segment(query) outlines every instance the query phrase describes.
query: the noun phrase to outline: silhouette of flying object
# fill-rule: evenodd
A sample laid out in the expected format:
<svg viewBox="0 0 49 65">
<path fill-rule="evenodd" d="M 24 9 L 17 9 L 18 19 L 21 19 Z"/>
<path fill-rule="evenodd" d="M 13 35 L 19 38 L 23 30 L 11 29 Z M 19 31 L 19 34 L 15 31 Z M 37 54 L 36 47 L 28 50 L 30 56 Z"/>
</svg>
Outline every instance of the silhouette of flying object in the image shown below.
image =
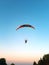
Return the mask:
<svg viewBox="0 0 49 65">
<path fill-rule="evenodd" d="M 31 29 L 35 29 L 35 27 L 29 24 L 25 24 L 18 26 L 16 29 L 16 31 L 21 28 L 28 27 L 33 28 Z M 25 40 L 25 43 L 27 43 L 27 40 Z"/>
<path fill-rule="evenodd" d="M 27 40 L 25 40 L 25 43 L 27 43 Z"/>
<path fill-rule="evenodd" d="M 21 28 L 28 27 L 35 29 L 35 27 L 31 25 L 27 24 L 22 24 L 24 25 L 21 25 L 17 28 L 15 29 L 17 30 Z"/>
</svg>

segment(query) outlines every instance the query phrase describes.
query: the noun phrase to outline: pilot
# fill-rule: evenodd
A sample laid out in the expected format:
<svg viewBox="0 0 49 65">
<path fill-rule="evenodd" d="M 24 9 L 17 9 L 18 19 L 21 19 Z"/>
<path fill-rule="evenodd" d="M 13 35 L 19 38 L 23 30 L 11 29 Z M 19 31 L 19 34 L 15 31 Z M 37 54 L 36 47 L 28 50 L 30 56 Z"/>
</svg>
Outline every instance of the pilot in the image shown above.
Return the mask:
<svg viewBox="0 0 49 65">
<path fill-rule="evenodd" d="M 27 40 L 25 40 L 25 43 L 27 43 Z"/>
</svg>

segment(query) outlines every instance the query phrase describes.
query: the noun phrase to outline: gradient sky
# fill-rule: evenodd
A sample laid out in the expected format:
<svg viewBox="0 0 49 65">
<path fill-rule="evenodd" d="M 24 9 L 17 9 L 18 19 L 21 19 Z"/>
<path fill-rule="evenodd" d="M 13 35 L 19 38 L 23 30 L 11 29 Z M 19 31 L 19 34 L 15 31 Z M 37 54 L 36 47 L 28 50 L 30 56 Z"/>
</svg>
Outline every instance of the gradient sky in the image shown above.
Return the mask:
<svg viewBox="0 0 49 65">
<path fill-rule="evenodd" d="M 49 0 L 0 0 L 0 57 L 4 57 L 8 60 L 7 61 L 11 62 L 9 61 L 14 62 L 12 61 L 17 62 L 23 62 L 21 63 L 26 62 L 32 63 L 34 60 L 38 61 L 40 57 L 41 57 L 45 54 L 49 53 Z M 17 31 L 16 32 L 16 28 L 20 25 L 22 24 L 30 24 L 34 26 L 35 28 L 35 30 L 34 30 L 30 28 L 24 28 L 20 29 Z M 26 45 L 24 41 L 26 38 L 28 41 L 28 42 Z"/>
</svg>

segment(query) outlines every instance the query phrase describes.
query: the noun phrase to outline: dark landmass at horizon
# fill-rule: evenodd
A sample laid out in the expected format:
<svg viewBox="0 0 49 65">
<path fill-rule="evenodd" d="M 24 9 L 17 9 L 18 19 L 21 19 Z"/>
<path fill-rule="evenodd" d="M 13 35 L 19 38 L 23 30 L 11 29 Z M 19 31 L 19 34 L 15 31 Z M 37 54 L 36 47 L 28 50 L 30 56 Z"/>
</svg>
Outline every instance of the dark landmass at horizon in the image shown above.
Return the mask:
<svg viewBox="0 0 49 65">
<path fill-rule="evenodd" d="M 40 59 L 37 64 L 34 60 L 33 64 L 25 63 L 15 63 L 17 64 L 13 63 L 9 64 L 6 63 L 6 59 L 4 58 L 0 58 L 0 65 L 49 65 L 49 54 L 47 54 L 42 57 L 44 58 L 40 58 Z"/>
</svg>

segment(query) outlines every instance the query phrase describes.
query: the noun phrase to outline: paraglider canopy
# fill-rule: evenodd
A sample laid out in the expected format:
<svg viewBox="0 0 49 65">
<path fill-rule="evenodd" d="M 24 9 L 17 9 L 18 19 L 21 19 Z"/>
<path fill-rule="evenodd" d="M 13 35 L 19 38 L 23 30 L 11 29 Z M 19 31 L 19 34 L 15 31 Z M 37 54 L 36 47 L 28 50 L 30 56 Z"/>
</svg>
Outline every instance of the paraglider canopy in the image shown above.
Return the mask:
<svg viewBox="0 0 49 65">
<path fill-rule="evenodd" d="M 17 30 L 24 27 L 29 27 L 35 29 L 35 27 L 31 25 L 27 24 L 22 24 L 24 25 L 21 25 L 17 28 L 15 29 Z"/>
</svg>

